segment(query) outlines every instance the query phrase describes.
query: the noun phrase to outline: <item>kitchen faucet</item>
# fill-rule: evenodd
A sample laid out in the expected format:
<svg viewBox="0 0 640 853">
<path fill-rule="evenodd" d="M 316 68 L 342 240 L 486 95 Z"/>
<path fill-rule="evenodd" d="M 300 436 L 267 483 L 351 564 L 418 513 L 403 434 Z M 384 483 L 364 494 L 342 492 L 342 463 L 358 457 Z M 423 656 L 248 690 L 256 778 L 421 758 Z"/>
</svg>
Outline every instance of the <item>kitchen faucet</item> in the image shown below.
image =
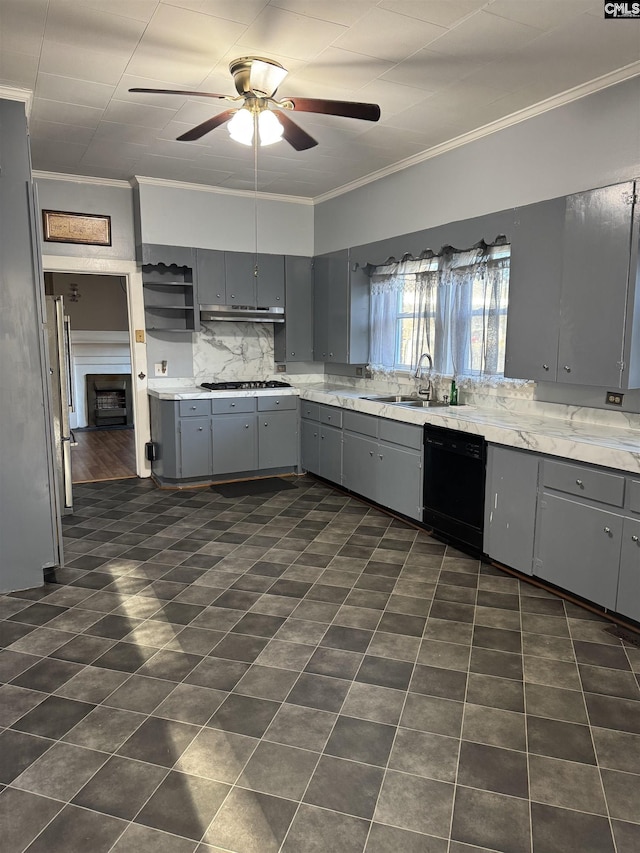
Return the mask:
<svg viewBox="0 0 640 853">
<path fill-rule="evenodd" d="M 428 401 L 431 397 L 432 391 L 432 385 L 431 374 L 433 366 L 432 356 L 427 352 L 423 352 L 420 357 L 414 374 L 414 378 L 424 382 L 423 371 L 424 369 L 423 364 L 425 359 L 428 360 L 428 369 L 429 371 L 426 385 L 419 384 L 417 391 L 418 395 L 425 397 Z"/>
</svg>

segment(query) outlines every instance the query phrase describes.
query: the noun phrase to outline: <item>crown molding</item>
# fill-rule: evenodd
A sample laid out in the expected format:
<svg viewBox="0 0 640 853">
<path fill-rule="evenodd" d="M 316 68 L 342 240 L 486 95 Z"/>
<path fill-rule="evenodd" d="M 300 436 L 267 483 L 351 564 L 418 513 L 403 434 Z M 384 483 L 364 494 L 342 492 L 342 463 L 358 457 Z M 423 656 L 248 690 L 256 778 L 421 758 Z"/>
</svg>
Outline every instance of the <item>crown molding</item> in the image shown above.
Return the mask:
<svg viewBox="0 0 640 853">
<path fill-rule="evenodd" d="M 129 183 L 133 186 L 139 186 L 146 185 L 218 194 L 243 198 L 257 199 L 272 201 L 306 205 L 313 205 L 315 201 L 311 198 L 264 192 L 255 192 L 251 190 L 236 190 L 223 187 L 155 178 L 140 176 L 134 176 Z"/>
<path fill-rule="evenodd" d="M 52 172 L 40 170 L 33 170 L 32 175 L 34 178 L 41 179 L 72 182 L 76 183 L 97 185 L 131 189 L 130 181 L 89 176 Z"/>
<path fill-rule="evenodd" d="M 25 111 L 28 119 L 30 115 L 33 99 L 33 91 L 28 89 L 0 85 L 0 99 L 14 100 L 23 102 L 25 105 Z"/>
<path fill-rule="evenodd" d="M 319 204 L 342 195 L 435 157 L 547 112 L 634 77 L 640 75 L 640 60 L 622 68 L 580 85 L 469 132 L 461 135 L 354 181 L 343 185 L 313 198 L 313 204 Z"/>
</svg>

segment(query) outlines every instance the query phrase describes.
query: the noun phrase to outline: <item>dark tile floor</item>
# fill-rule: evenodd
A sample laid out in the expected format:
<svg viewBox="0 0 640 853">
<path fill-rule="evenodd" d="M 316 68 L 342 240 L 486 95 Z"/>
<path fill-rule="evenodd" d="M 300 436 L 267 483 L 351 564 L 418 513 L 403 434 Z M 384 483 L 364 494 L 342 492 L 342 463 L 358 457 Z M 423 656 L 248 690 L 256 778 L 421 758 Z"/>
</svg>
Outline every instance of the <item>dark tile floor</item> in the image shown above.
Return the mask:
<svg viewBox="0 0 640 853">
<path fill-rule="evenodd" d="M 425 534 L 319 482 L 301 478 L 293 489 L 271 496 L 225 499 L 212 490 L 160 491 L 147 481 L 121 481 L 77 487 L 75 515 L 65 520 L 67 567 L 42 589 L 0 597 L 0 822 L 5 853 L 151 853 L 364 853 L 472 853 L 488 849 L 502 853 L 637 853 L 640 847 L 640 651 L 613 638 L 600 618 L 438 543 Z"/>
</svg>

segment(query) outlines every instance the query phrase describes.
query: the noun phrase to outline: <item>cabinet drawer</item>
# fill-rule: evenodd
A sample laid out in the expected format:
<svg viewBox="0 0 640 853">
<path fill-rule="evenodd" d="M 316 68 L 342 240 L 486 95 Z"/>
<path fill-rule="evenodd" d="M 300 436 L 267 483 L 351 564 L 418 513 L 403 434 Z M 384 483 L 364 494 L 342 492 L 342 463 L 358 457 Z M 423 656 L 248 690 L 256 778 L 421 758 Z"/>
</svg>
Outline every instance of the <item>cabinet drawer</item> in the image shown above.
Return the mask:
<svg viewBox="0 0 640 853">
<path fill-rule="evenodd" d="M 179 413 L 180 417 L 199 416 L 206 416 L 211 414 L 211 400 L 185 400 L 183 401 L 179 401 Z"/>
<path fill-rule="evenodd" d="M 212 404 L 213 413 L 217 414 L 232 413 L 230 414 L 256 412 L 256 398 L 232 397 L 234 398 L 223 398 L 213 399 Z"/>
<path fill-rule="evenodd" d="M 280 397 L 270 396 L 259 396 L 257 399 L 258 411 L 268 411 L 295 410 L 297 407 L 297 397 L 292 395 L 288 395 Z"/>
<path fill-rule="evenodd" d="M 301 401 L 301 417 L 305 418 L 310 420 L 319 421 L 320 408 L 319 404 L 305 401 Z"/>
<path fill-rule="evenodd" d="M 545 460 L 543 466 L 543 482 L 545 487 L 553 489 L 619 507 L 623 506 L 625 480 L 623 476 L 581 466 L 568 464 L 549 460 Z"/>
<path fill-rule="evenodd" d="M 633 479 L 628 481 L 629 501 L 629 509 L 633 512 L 640 513 L 640 480 Z"/>
<path fill-rule="evenodd" d="M 417 450 L 421 450 L 423 445 L 423 428 L 409 424 L 400 423 L 396 421 L 382 419 L 380 422 L 380 439 L 389 442 Z"/>
<path fill-rule="evenodd" d="M 331 406 L 319 405 L 319 419 L 321 423 L 338 427 L 342 427 L 343 414 L 341 409 Z"/>
<path fill-rule="evenodd" d="M 351 411 L 344 411 L 343 424 L 344 428 L 350 431 L 376 438 L 378 437 L 378 429 L 379 419 L 373 416 Z"/>
</svg>

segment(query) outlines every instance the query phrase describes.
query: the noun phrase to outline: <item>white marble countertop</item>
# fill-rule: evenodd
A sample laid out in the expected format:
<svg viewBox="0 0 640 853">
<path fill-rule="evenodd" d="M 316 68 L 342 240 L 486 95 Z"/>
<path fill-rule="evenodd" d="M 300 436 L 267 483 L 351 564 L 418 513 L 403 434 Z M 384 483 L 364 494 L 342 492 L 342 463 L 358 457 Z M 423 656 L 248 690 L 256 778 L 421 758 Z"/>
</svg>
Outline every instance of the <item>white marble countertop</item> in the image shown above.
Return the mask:
<svg viewBox="0 0 640 853">
<path fill-rule="evenodd" d="M 189 387 L 173 387 L 167 386 L 162 388 L 148 389 L 148 394 L 159 399 L 176 401 L 185 400 L 193 400 L 234 397 L 282 396 L 299 395 L 298 389 L 293 387 L 254 389 L 228 389 L 212 391 L 195 386 Z"/>
<path fill-rule="evenodd" d="M 374 396 L 375 391 L 366 392 L 338 386 L 334 384 L 299 383 L 295 388 L 228 390 L 212 392 L 193 386 L 149 390 L 149 394 L 161 399 L 175 400 L 209 399 L 215 396 L 236 396 L 240 397 L 298 395 L 303 399 L 323 404 L 336 406 L 407 423 L 421 425 L 428 423 L 483 436 L 489 442 L 616 469 L 640 475 L 640 430 L 581 422 L 567 418 L 559 418 L 497 408 L 466 406 L 431 409 L 420 409 L 380 403 L 363 399 L 365 395 Z"/>
</svg>

